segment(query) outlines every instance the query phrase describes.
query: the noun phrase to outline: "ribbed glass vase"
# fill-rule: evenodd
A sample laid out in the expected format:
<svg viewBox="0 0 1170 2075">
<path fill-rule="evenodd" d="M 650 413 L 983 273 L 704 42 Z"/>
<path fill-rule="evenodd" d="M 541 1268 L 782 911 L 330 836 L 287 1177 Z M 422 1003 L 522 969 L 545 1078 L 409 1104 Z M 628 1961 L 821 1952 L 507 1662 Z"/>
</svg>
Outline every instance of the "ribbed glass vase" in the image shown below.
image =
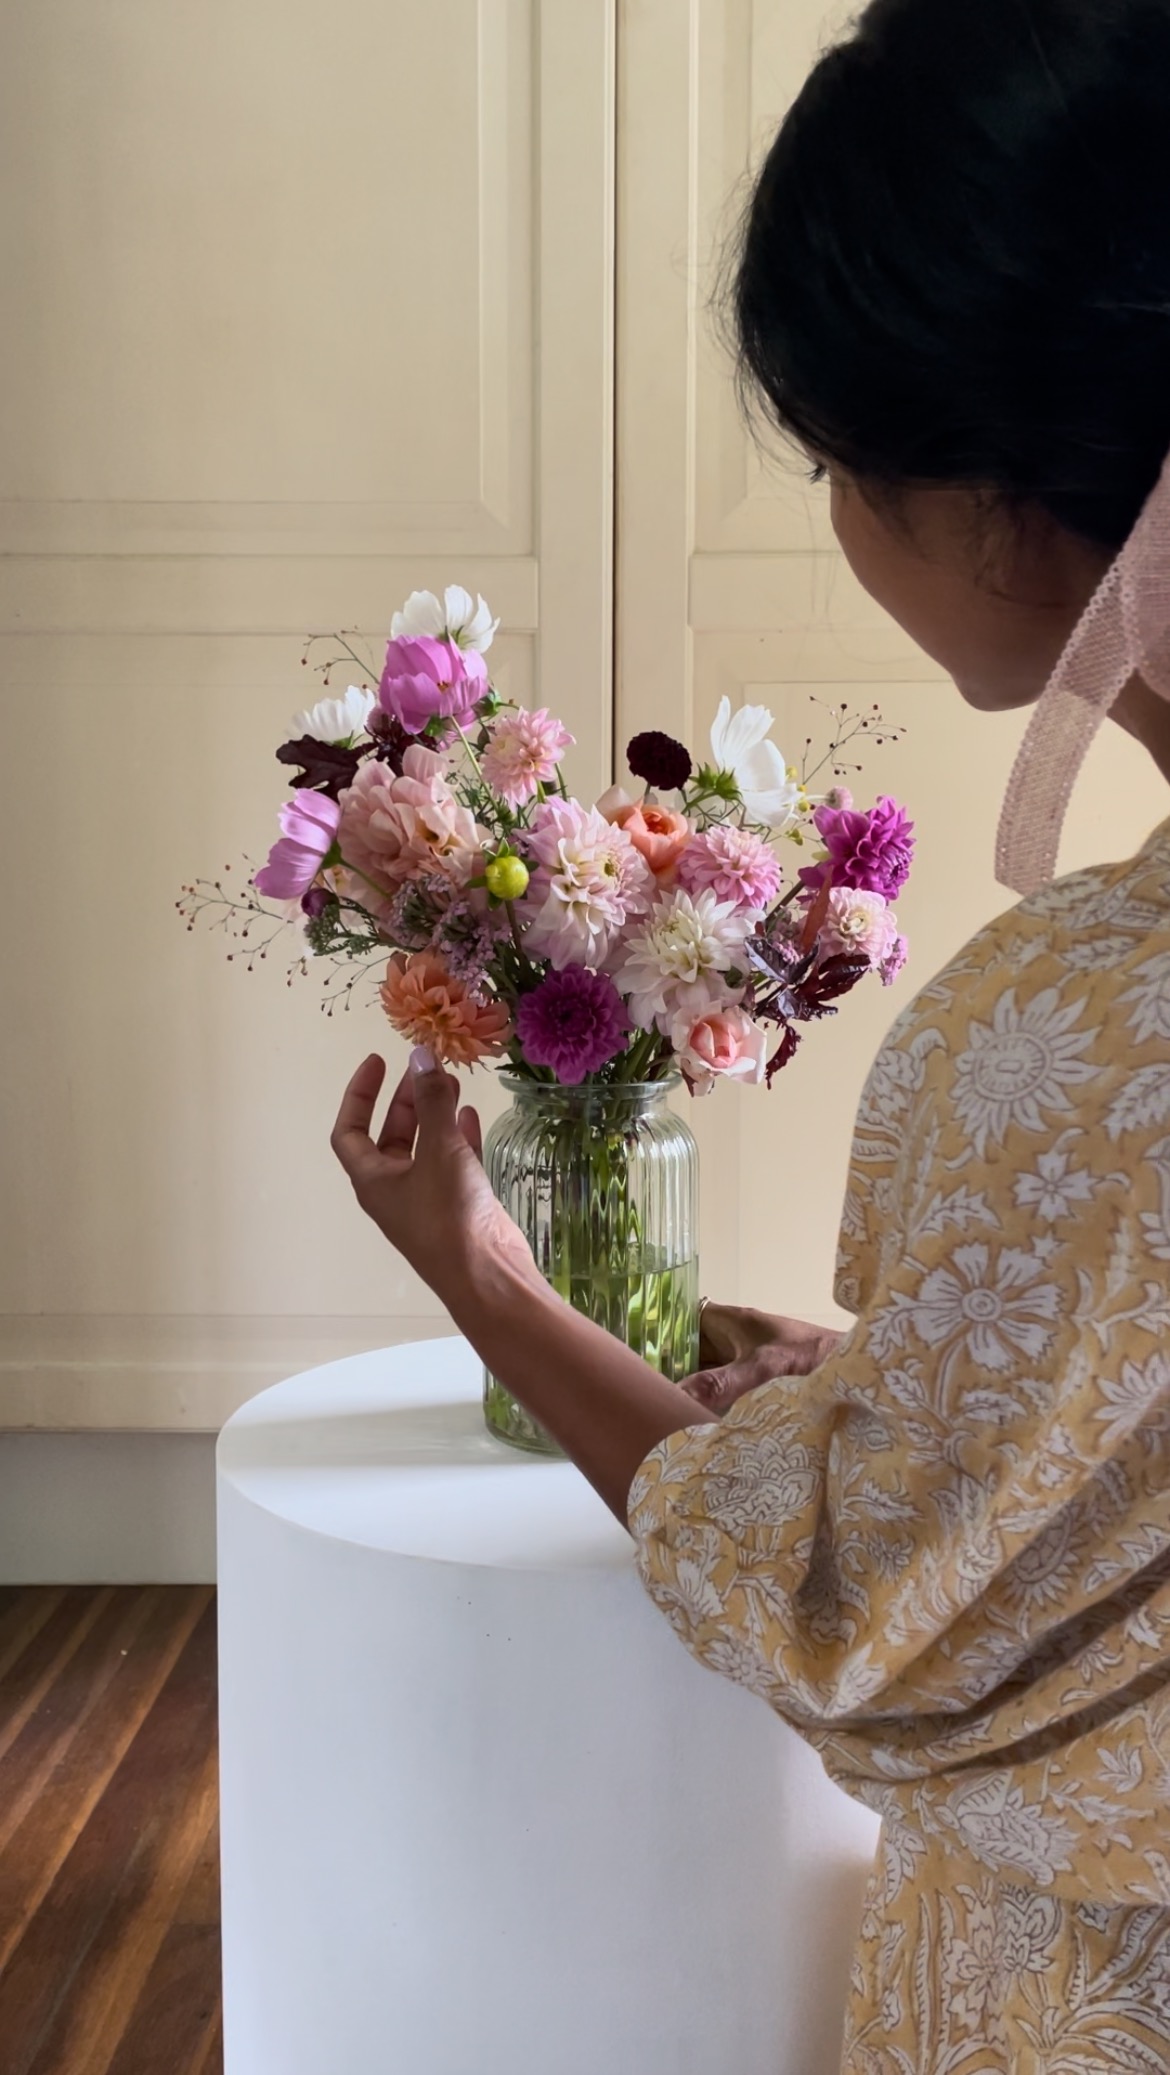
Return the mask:
<svg viewBox="0 0 1170 2075">
<path fill-rule="evenodd" d="M 668 1106 L 678 1080 L 571 1088 L 506 1076 L 501 1081 L 512 1097 L 512 1107 L 488 1130 L 484 1152 L 486 1169 L 496 1194 L 529 1240 L 542 1274 L 573 1307 L 610 1331 L 669 1379 L 679 1380 L 696 1369 L 698 1348 L 698 1149 L 690 1129 Z M 559 1456 L 560 1449 L 499 1381 L 487 1373 L 484 1400 L 486 1424 L 499 1438 L 530 1452 Z"/>
</svg>

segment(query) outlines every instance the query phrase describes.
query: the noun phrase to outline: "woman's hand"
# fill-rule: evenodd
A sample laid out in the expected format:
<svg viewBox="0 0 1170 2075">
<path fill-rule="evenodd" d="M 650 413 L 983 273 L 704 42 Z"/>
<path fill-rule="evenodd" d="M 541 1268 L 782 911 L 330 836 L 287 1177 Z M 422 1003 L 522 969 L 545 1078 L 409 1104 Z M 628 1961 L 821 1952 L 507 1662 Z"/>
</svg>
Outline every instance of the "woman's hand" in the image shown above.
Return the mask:
<svg viewBox="0 0 1170 2075">
<path fill-rule="evenodd" d="M 453 1291 L 464 1292 L 495 1266 L 507 1266 L 539 1281 L 539 1273 L 524 1237 L 494 1196 L 483 1168 L 480 1124 L 475 1109 L 458 1109 L 459 1082 L 435 1066 L 428 1053 L 416 1049 L 409 1070 L 397 1086 L 376 1140 L 371 1134 L 374 1109 L 385 1075 L 385 1062 L 375 1054 L 365 1060 L 348 1084 L 331 1138 L 332 1147 L 351 1180 L 358 1202 L 399 1252 L 445 1302 Z"/>
<path fill-rule="evenodd" d="M 721 1415 L 744 1394 L 782 1375 L 810 1375 L 840 1344 L 841 1335 L 805 1322 L 766 1314 L 756 1310 L 707 1302 L 701 1314 L 699 1359 L 704 1366 L 681 1386 L 698 1403 Z"/>
</svg>

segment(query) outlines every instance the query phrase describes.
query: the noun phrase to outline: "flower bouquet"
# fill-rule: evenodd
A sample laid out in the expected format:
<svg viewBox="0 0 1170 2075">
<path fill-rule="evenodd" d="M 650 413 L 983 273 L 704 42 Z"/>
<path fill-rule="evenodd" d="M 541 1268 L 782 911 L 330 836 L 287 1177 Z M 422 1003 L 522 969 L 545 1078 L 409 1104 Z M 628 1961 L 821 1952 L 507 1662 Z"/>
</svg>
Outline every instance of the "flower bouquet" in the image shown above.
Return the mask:
<svg viewBox="0 0 1170 2075">
<path fill-rule="evenodd" d="M 514 1108 L 489 1134 L 484 1156 L 494 1185 L 532 1243 L 542 1270 L 565 1297 L 677 1379 L 696 1366 L 698 1309 L 694 1138 L 666 1101 L 679 1082 L 703 1095 L 719 1080 L 768 1084 L 793 1058 L 806 1023 L 835 1013 L 838 1001 L 871 972 L 889 984 L 907 956 L 892 904 L 910 872 L 913 825 L 889 796 L 862 812 L 841 783 L 847 745 L 892 737 L 878 714 L 832 709 L 833 738 L 816 769 L 789 767 L 773 740 L 768 710 L 722 701 L 710 734 L 710 759 L 696 766 L 684 745 L 657 731 L 636 735 L 626 753 L 632 780 L 586 805 L 569 795 L 561 764 L 574 739 L 549 710 L 523 710 L 495 690 L 486 660 L 497 626 L 483 601 L 454 586 L 442 598 L 416 591 L 394 617 L 380 676 L 342 635 L 323 673 L 356 663 L 368 680 L 297 715 L 276 756 L 294 772 L 279 839 L 240 897 L 204 881 L 184 889 L 184 917 L 211 907 L 264 957 L 273 933 L 292 923 L 302 933 L 302 955 L 345 969 L 344 1000 L 374 963 L 382 1008 L 395 1031 L 454 1067 L 501 1064 Z M 518 1445 L 545 1450 L 552 1444 L 491 1377 L 485 1390 L 488 1425 Z M 835 781 L 822 795 L 811 789 L 820 770 Z"/>
</svg>

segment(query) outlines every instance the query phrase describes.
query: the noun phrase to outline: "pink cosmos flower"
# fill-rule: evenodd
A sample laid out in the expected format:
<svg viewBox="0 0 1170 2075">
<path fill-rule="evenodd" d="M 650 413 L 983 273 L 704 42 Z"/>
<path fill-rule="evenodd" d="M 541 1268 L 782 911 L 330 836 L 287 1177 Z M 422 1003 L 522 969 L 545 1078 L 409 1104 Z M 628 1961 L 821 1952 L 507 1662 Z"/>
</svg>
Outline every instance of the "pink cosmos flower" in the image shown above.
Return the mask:
<svg viewBox="0 0 1170 2075">
<path fill-rule="evenodd" d="M 693 1022 L 684 1016 L 672 1029 L 671 1035 L 677 1063 L 695 1095 L 709 1093 L 716 1077 L 756 1084 L 764 1078 L 768 1044 L 764 1031 L 754 1024 L 741 1006 L 713 1007 Z"/>
<path fill-rule="evenodd" d="M 678 881 L 693 894 L 710 888 L 720 902 L 731 901 L 741 910 L 762 913 L 778 895 L 782 877 L 781 868 L 769 843 L 755 831 L 729 824 L 713 826 L 695 837 L 679 860 Z"/>
<path fill-rule="evenodd" d="M 255 875 L 253 883 L 259 892 L 267 897 L 286 900 L 299 899 L 311 885 L 334 841 L 338 826 L 340 810 L 337 802 L 318 791 L 303 790 L 281 807 L 279 818 L 283 835 L 271 849 L 267 864 Z"/>
<path fill-rule="evenodd" d="M 654 888 L 654 878 L 625 831 L 608 823 L 597 811 L 557 797 L 537 808 L 528 844 L 533 871 L 526 897 L 517 911 L 525 929 L 525 945 L 530 954 L 547 958 L 558 970 L 572 964 L 595 967 L 602 964 L 626 921 L 647 911 Z"/>
<path fill-rule="evenodd" d="M 864 957 L 874 966 L 883 966 L 899 940 L 896 916 L 880 894 L 839 886 L 830 891 L 826 918 L 818 935 L 818 949 L 822 958 L 843 955 Z"/>
<path fill-rule="evenodd" d="M 463 650 L 453 641 L 421 636 L 404 636 L 389 642 L 379 689 L 379 703 L 383 711 L 400 722 L 409 734 L 420 735 L 433 717 L 447 718 L 463 729 L 473 723 L 476 706 L 488 689 L 487 667 L 481 653 L 474 649 Z"/>
<path fill-rule="evenodd" d="M 430 951 L 408 956 L 397 954 L 390 960 L 381 990 L 382 1006 L 393 1027 L 414 1044 L 428 1047 L 438 1059 L 469 1067 L 503 1050 L 510 1028 L 509 1012 L 501 1002 L 484 1000 L 453 975 L 441 957 Z"/>
<path fill-rule="evenodd" d="M 402 774 L 397 776 L 389 765 L 370 758 L 362 764 L 351 786 L 341 795 L 338 841 L 348 873 L 338 872 L 344 891 L 384 921 L 393 891 L 407 879 L 440 873 L 457 886 L 465 886 L 479 869 L 483 837 L 470 812 L 456 799 L 445 780 L 443 758 L 415 743 L 404 752 Z"/>
<path fill-rule="evenodd" d="M 483 774 L 489 786 L 514 808 L 535 797 L 538 786 L 554 782 L 559 759 L 576 741 L 563 724 L 545 709 L 534 711 L 506 709 L 492 726 L 491 738 L 481 760 Z"/>
</svg>

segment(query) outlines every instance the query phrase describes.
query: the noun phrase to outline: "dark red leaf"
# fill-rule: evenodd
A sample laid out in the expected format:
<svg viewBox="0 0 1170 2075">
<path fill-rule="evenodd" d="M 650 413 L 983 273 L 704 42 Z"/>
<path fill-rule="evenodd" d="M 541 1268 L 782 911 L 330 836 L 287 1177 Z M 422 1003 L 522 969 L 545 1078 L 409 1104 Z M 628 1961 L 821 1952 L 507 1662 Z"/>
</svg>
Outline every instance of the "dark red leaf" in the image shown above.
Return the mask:
<svg viewBox="0 0 1170 2075">
<path fill-rule="evenodd" d="M 778 1048 L 767 1063 L 765 1071 L 766 1084 L 770 1087 L 775 1074 L 782 1069 L 791 1061 L 800 1042 L 800 1033 L 790 1025 L 786 1024 L 783 1037 Z"/>
<path fill-rule="evenodd" d="M 290 781 L 294 788 L 315 788 L 335 799 L 351 784 L 366 751 L 320 741 L 309 735 L 280 745 L 276 753 L 278 761 L 289 765 L 302 766 L 299 774 Z"/>
</svg>

